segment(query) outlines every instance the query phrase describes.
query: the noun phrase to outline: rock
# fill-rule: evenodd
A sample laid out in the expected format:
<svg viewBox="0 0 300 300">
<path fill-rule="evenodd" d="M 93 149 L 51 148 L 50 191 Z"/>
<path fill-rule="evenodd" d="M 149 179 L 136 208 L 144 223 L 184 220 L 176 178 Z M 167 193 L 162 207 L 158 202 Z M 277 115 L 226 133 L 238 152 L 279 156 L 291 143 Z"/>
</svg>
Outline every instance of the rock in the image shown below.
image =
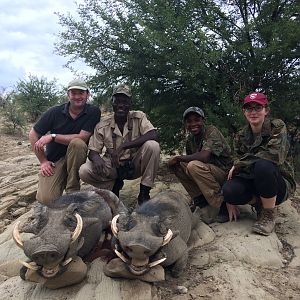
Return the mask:
<svg viewBox="0 0 300 300">
<path fill-rule="evenodd" d="M 188 290 L 185 286 L 177 286 L 176 289 L 177 292 L 181 294 L 187 294 Z"/>
<path fill-rule="evenodd" d="M 16 210 L 12 213 L 10 214 L 14 217 L 16 217 L 21 215 L 25 213 L 26 212 L 26 208 L 25 207 L 21 207 L 23 208 L 20 208 Z"/>
</svg>

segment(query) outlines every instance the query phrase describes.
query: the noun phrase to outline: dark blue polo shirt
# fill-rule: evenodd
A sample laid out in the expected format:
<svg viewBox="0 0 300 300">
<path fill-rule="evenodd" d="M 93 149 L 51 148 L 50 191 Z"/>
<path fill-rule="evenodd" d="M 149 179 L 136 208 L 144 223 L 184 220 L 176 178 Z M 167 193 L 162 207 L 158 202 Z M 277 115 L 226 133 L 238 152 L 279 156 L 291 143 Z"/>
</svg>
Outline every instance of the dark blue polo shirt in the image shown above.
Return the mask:
<svg viewBox="0 0 300 300">
<path fill-rule="evenodd" d="M 68 103 L 52 107 L 45 112 L 34 126 L 34 130 L 40 135 L 44 135 L 49 132 L 59 134 L 78 134 L 82 130 L 93 133 L 94 128 L 100 119 L 101 113 L 99 108 L 90 104 L 86 104 L 84 110 L 78 115 L 76 119 L 72 118 L 69 113 L 69 101 Z M 68 146 L 54 142 L 52 142 L 46 145 L 46 156 L 49 161 L 55 162 L 66 155 L 67 147 Z"/>
</svg>

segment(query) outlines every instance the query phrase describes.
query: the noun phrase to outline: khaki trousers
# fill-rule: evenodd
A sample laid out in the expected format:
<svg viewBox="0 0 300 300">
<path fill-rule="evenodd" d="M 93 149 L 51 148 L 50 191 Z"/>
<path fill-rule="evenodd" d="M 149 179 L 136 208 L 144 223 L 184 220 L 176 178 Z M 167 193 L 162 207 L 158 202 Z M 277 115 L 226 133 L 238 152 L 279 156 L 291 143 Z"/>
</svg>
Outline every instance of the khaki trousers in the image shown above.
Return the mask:
<svg viewBox="0 0 300 300">
<path fill-rule="evenodd" d="M 81 165 L 86 161 L 87 151 L 88 150 L 87 145 L 82 139 L 76 138 L 69 143 L 65 157 L 61 158 L 60 160 L 55 163 L 55 172 L 53 176 L 43 176 L 39 173 L 39 180 L 37 193 L 36 198 L 38 201 L 44 204 L 50 204 L 59 197 L 60 197 L 65 189 L 66 193 L 69 193 L 80 189 L 80 180 L 78 171 Z"/>
<path fill-rule="evenodd" d="M 141 184 L 150 187 L 154 187 L 154 182 L 159 165 L 160 153 L 160 145 L 155 141 L 151 140 L 145 142 L 138 150 L 133 156 L 133 161 L 135 168 L 134 179 L 141 177 Z M 114 184 L 117 177 L 117 173 L 116 168 L 112 167 L 111 159 L 107 157 L 103 157 L 105 163 L 105 167 L 102 173 L 98 174 L 94 173 L 93 168 L 93 163 L 89 160 L 84 164 L 80 167 L 79 174 L 80 178 L 85 182 L 92 185 L 97 188 L 112 190 Z"/>
<path fill-rule="evenodd" d="M 220 207 L 223 201 L 223 197 L 221 194 L 221 188 L 224 183 L 226 179 L 226 173 L 218 167 L 212 164 L 206 163 L 199 161 L 195 160 L 188 163 L 181 162 L 179 166 L 175 168 L 175 174 L 178 178 L 191 197 L 193 200 L 193 198 L 202 194 L 208 202 L 210 206 L 218 208 Z"/>
</svg>

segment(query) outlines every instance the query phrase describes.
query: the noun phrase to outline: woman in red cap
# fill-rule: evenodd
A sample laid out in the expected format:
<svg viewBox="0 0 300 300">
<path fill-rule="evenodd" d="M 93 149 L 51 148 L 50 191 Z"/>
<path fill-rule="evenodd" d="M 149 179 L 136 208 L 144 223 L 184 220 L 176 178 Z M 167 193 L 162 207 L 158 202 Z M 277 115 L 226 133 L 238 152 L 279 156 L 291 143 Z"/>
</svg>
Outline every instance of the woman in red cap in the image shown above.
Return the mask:
<svg viewBox="0 0 300 300">
<path fill-rule="evenodd" d="M 268 235 L 274 230 L 275 224 L 275 206 L 280 204 L 287 199 L 288 196 L 295 191 L 294 173 L 291 165 L 288 160 L 289 145 L 286 126 L 282 120 L 278 119 L 269 119 L 268 116 L 270 111 L 268 99 L 263 93 L 254 92 L 245 97 L 243 105 L 243 112 L 248 124 L 236 134 L 234 141 L 234 164 L 228 175 L 228 180 L 224 185 L 222 189 L 225 203 L 226 202 L 230 220 L 236 220 L 239 212 L 236 205 L 251 204 L 255 207 L 257 214 L 257 220 L 253 226 L 253 231 L 260 234 Z"/>
</svg>

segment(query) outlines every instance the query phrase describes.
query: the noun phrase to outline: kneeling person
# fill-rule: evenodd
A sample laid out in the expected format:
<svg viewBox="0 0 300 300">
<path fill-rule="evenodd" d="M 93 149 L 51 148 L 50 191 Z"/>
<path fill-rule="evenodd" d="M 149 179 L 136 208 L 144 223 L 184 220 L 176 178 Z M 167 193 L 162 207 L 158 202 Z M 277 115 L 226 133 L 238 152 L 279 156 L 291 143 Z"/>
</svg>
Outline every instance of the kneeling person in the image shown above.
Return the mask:
<svg viewBox="0 0 300 300">
<path fill-rule="evenodd" d="M 98 123 L 89 144 L 89 152 L 87 162 L 81 166 L 79 173 L 82 180 L 98 188 L 107 189 L 111 190 L 119 197 L 119 191 L 123 188 L 123 179 L 133 179 L 141 177 L 140 192 L 138 196 L 138 204 L 150 199 L 150 191 L 154 184 L 154 180 L 159 166 L 160 148 L 158 141 L 158 135 L 156 130 L 143 112 L 139 111 L 131 111 L 132 103 L 132 95 L 129 86 L 125 85 L 119 85 L 114 90 L 112 97 L 113 114 L 101 119 L 100 123 Z M 104 155 L 102 156 L 103 149 L 105 149 Z"/>
<path fill-rule="evenodd" d="M 186 130 L 190 133 L 186 145 L 186 155 L 182 155 L 173 157 L 168 162 L 169 166 L 175 173 L 178 178 L 193 200 L 192 205 L 200 207 L 200 216 L 204 222 L 209 223 L 216 221 L 224 222 L 228 220 L 228 216 L 226 206 L 223 202 L 223 197 L 221 192 L 221 188 L 226 179 L 226 175 L 232 162 L 231 157 L 231 151 L 230 147 L 220 131 L 214 126 L 210 125 L 206 126 L 204 114 L 203 110 L 198 107 L 190 107 L 183 113 L 183 119 Z"/>
<path fill-rule="evenodd" d="M 52 107 L 42 115 L 38 122 L 34 125 L 29 134 L 29 138 L 32 148 L 40 162 L 40 170 L 38 187 L 36 199 L 43 204 L 50 204 L 55 200 L 62 195 L 63 191 L 67 193 L 80 190 L 80 181 L 78 172 L 80 167 L 86 160 L 88 141 L 100 119 L 101 114 L 99 108 L 87 103 L 88 98 L 90 94 L 87 84 L 81 80 L 74 80 L 69 83 L 67 94 L 69 100 L 68 103 Z"/>
</svg>

